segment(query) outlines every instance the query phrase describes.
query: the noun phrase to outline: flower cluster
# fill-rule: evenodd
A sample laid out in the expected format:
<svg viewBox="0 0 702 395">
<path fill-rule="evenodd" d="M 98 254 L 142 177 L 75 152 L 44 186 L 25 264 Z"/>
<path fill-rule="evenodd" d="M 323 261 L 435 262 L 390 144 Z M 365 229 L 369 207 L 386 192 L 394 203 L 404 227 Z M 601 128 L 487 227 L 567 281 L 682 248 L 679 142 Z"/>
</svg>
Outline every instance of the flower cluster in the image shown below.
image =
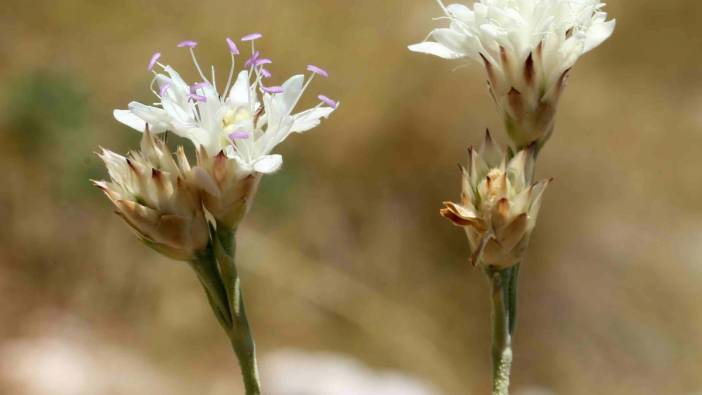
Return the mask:
<svg viewBox="0 0 702 395">
<path fill-rule="evenodd" d="M 131 101 L 127 110 L 114 110 L 114 116 L 120 122 L 144 133 L 141 151 L 126 158 L 103 149 L 100 155 L 107 165 L 112 182 L 95 182 L 118 207 L 118 212 L 137 232 L 141 238 L 158 250 L 178 259 L 190 259 L 197 250 L 206 247 L 209 232 L 204 209 L 221 225 L 234 229 L 248 210 L 262 175 L 274 172 L 282 166 L 282 156 L 271 152 L 292 133 L 302 133 L 315 127 L 339 107 L 339 103 L 323 95 L 318 95 L 319 103 L 312 108 L 295 113 L 295 108 L 315 76 L 328 77 L 328 71 L 314 65 L 306 66 L 310 76 L 294 75 L 279 86 L 267 83 L 273 78 L 269 68 L 273 60 L 263 57 L 255 42 L 263 36 L 255 32 L 240 39 L 251 47 L 251 54 L 238 72 L 236 65 L 240 50 L 235 41 L 227 37 L 226 42 L 231 58 L 231 66 L 223 89 L 219 90 L 213 66 L 208 79 L 195 56 L 196 41 L 184 41 L 176 45 L 189 51 L 200 80 L 190 85 L 170 66 L 161 63 L 161 53 L 153 54 L 146 69 L 154 74 L 151 89 L 158 101 L 153 106 Z M 197 164 L 191 168 L 181 147 L 174 160 L 161 140 L 151 135 L 170 132 L 192 141 L 197 153 Z"/>
<path fill-rule="evenodd" d="M 557 101 L 564 87 L 568 73 L 579 57 L 593 49 L 610 37 L 615 27 L 615 20 L 607 20 L 607 14 L 601 10 L 605 5 L 597 0 L 477 0 L 472 8 L 459 4 L 445 5 L 438 0 L 448 22 L 448 27 L 435 29 L 429 35 L 430 40 L 409 47 L 413 51 L 434 55 L 447 59 L 470 58 L 485 66 L 490 91 L 504 118 L 508 133 L 516 146 L 522 149 L 535 141 L 542 145 L 552 132 Z"/>
<path fill-rule="evenodd" d="M 205 75 L 196 58 L 194 51 L 198 43 L 192 41 L 183 41 L 177 46 L 189 50 L 201 81 L 188 85 L 173 68 L 160 62 L 161 54 L 155 53 L 148 65 L 148 70 L 154 73 L 152 90 L 159 101 L 154 107 L 135 102 L 130 103 L 127 110 L 115 110 L 114 115 L 117 120 L 142 132 L 148 123 L 153 133 L 172 132 L 191 141 L 197 147 L 203 147 L 210 156 L 222 152 L 230 159 L 235 160 L 241 171 L 267 174 L 276 171 L 282 164 L 282 157 L 271 153 L 274 148 L 291 134 L 305 132 L 317 126 L 322 118 L 326 118 L 338 107 L 338 103 L 323 95 L 319 95 L 320 103 L 315 107 L 293 115 L 294 109 L 316 75 L 328 77 L 327 71 L 313 65 L 307 66 L 311 76 L 306 79 L 304 75 L 295 75 L 280 86 L 267 85 L 266 81 L 273 77 L 267 68 L 272 63 L 271 59 L 262 57 L 261 52 L 255 49 L 255 42 L 263 36 L 255 32 L 240 39 L 251 44 L 251 54 L 235 78 L 236 60 L 241 51 L 232 39 L 226 39 L 231 58 L 231 65 L 224 88 L 219 93 L 213 67 L 210 79 Z"/>
<path fill-rule="evenodd" d="M 461 167 L 463 180 L 461 203 L 445 202 L 441 214 L 455 224 L 464 228 L 468 238 L 472 255 L 471 260 L 473 264 L 502 269 L 510 267 L 521 261 L 527 249 L 531 232 L 534 228 L 541 204 L 542 196 L 549 182 L 548 180 L 532 183 L 534 147 L 520 151 L 509 160 L 488 134 L 479 150 L 469 148 L 469 163 L 468 168 Z"/>
<path fill-rule="evenodd" d="M 107 167 L 111 181 L 93 181 L 102 190 L 117 208 L 117 213 L 135 230 L 139 238 L 148 245 L 167 256 L 180 260 L 189 260 L 198 252 L 206 247 L 209 237 L 209 230 L 197 191 L 193 188 L 194 174 L 182 149 L 178 149 L 175 160 L 162 140 L 154 137 L 147 129 L 142 138 L 140 151 L 131 153 L 126 157 L 104 149 L 98 154 Z"/>
</svg>

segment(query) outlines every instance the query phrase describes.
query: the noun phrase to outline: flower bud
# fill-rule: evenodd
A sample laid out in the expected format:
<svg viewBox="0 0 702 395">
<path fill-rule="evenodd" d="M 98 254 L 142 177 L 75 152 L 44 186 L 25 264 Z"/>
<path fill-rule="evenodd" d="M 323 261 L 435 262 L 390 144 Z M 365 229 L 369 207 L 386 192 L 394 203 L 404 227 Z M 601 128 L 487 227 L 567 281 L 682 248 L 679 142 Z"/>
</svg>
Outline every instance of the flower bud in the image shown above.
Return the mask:
<svg viewBox="0 0 702 395">
<path fill-rule="evenodd" d="M 203 203 L 209 213 L 220 223 L 230 228 L 236 228 L 248 212 L 251 206 L 261 178 L 263 173 L 244 169 L 238 161 L 230 159 L 222 152 L 214 156 L 209 156 L 203 148 L 198 153 L 198 165 L 193 169 L 194 181 L 201 192 Z"/>
<path fill-rule="evenodd" d="M 117 208 L 117 212 L 146 244 L 165 255 L 178 260 L 191 260 L 196 253 L 205 249 L 209 239 L 209 229 L 197 191 L 192 186 L 192 171 L 184 157 L 179 157 L 177 163 L 161 139 L 154 138 L 147 129 L 143 136 L 140 151 L 131 153 L 125 157 L 105 149 L 99 154 L 108 169 L 111 181 L 93 181 L 102 190 Z"/>
<path fill-rule="evenodd" d="M 522 150 L 509 160 L 487 133 L 485 141 L 479 151 L 469 148 L 469 168 L 461 167 L 463 179 L 461 203 L 445 202 L 440 213 L 456 225 L 464 228 L 470 245 L 472 264 L 501 269 L 509 268 L 522 260 L 527 249 L 531 233 L 535 225 L 543 194 L 550 180 L 532 183 L 534 147 Z"/>
</svg>

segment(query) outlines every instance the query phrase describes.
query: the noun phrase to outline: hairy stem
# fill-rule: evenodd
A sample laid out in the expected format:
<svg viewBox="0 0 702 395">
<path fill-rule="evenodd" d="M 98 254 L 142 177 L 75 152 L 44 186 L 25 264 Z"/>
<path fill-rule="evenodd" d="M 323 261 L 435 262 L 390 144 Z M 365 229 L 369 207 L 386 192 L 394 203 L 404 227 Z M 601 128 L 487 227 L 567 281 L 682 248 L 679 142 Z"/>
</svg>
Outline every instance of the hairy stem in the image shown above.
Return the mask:
<svg viewBox="0 0 702 395">
<path fill-rule="evenodd" d="M 493 395 L 509 395 L 509 390 L 510 372 L 513 358 L 511 346 L 510 299 L 510 284 L 513 273 L 512 268 L 500 271 L 492 270 L 486 270 L 491 286 L 492 310 L 492 348 L 493 370 Z"/>
</svg>

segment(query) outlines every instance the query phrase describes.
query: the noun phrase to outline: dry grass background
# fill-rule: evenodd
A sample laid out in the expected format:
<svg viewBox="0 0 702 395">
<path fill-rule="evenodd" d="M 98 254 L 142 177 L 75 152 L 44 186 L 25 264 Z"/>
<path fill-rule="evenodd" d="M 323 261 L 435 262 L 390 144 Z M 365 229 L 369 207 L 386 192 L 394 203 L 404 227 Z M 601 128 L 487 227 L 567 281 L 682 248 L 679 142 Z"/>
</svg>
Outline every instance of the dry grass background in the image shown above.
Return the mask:
<svg viewBox="0 0 702 395">
<path fill-rule="evenodd" d="M 458 195 L 459 183 L 455 163 L 464 160 L 466 146 L 477 143 L 485 126 L 503 135 L 480 69 L 472 66 L 452 72 L 454 65 L 408 52 L 405 45 L 422 39 L 440 10 L 431 0 L 87 1 L 7 1 L 0 4 L 0 221 L 0 346 L 52 336 L 102 352 L 113 349 L 129 357 L 105 357 L 105 369 L 129 383 L 151 370 L 167 391 L 140 385 L 126 393 L 225 394 L 240 386 L 235 362 L 189 268 L 165 260 L 139 244 L 86 179 L 105 176 L 93 152 L 99 144 L 124 152 L 138 141 L 138 135 L 112 120 L 111 110 L 148 97 L 146 63 L 155 49 L 187 76 L 194 77 L 188 57 L 174 45 L 182 39 L 198 39 L 200 60 L 227 67 L 224 37 L 261 31 L 263 51 L 275 59 L 274 74 L 290 75 L 312 61 L 329 69 L 333 77 L 312 87 L 344 102 L 339 112 L 312 133 L 291 138 L 279 149 L 286 161 L 283 171 L 265 179 L 254 207 L 240 233 L 240 258 L 251 317 L 261 354 L 282 348 L 332 351 L 351 355 L 376 368 L 401 370 L 431 382 L 447 394 L 487 394 L 489 383 L 489 316 L 486 285 L 480 273 L 468 267 L 465 236 L 437 214 L 441 201 Z M 558 114 L 557 131 L 541 156 L 537 174 L 557 179 L 549 189 L 522 278 L 514 389 L 541 387 L 562 395 L 689 395 L 702 390 L 702 310 L 698 301 L 702 298 L 702 176 L 702 66 L 702 3 L 692 0 L 619 0 L 606 7 L 619 23 L 613 38 L 577 64 Z M 0 379 L 0 393 L 20 393 L 20 389 Z M 16 365 L 5 353 L 3 370 Z"/>
</svg>

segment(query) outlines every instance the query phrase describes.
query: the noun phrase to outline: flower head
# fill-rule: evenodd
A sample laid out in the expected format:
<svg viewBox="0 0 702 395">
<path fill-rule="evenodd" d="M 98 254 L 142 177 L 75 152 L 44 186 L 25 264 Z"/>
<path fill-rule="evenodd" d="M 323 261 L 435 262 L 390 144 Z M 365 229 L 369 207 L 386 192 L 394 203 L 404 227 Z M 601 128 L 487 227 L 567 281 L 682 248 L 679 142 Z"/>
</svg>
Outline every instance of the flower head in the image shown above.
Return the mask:
<svg viewBox="0 0 702 395">
<path fill-rule="evenodd" d="M 483 144 L 479 151 L 469 148 L 469 168 L 461 167 L 463 179 L 461 203 L 446 202 L 440 213 L 456 225 L 465 228 L 472 254 L 472 263 L 500 269 L 510 267 L 519 262 L 525 254 L 531 233 L 535 225 L 541 203 L 543 193 L 550 180 L 532 183 L 534 146 L 519 152 L 509 160 L 487 133 Z"/>
<path fill-rule="evenodd" d="M 204 74 L 195 56 L 196 41 L 187 40 L 177 45 L 189 51 L 201 80 L 190 85 L 171 67 L 160 62 L 161 53 L 152 56 L 148 69 L 154 73 L 152 90 L 159 101 L 153 106 L 131 101 L 128 110 L 115 110 L 114 115 L 117 120 L 139 131 L 143 131 L 147 125 L 153 133 L 172 132 L 191 141 L 198 149 L 202 146 L 209 156 L 214 156 L 222 152 L 226 158 L 235 161 L 238 173 L 272 173 L 282 165 L 282 157 L 272 153 L 273 149 L 291 134 L 305 132 L 317 126 L 322 118 L 328 117 L 336 108 L 322 99 L 316 107 L 294 114 L 294 110 L 315 75 L 329 76 L 327 72 L 315 65 L 307 69 L 312 72 L 307 78 L 303 75 L 295 75 L 279 86 L 264 84 L 264 80 L 271 77 L 270 71 L 264 67 L 273 63 L 270 59 L 261 57 L 261 53 L 255 49 L 255 42 L 263 36 L 258 33 L 246 35 L 240 40 L 251 46 L 251 56 L 244 62 L 244 68 L 236 73 L 236 58 L 241 53 L 235 42 L 228 37 L 226 41 L 231 57 L 231 65 L 224 89 L 218 90 L 213 67 L 209 77 Z"/>
<path fill-rule="evenodd" d="M 99 155 L 107 167 L 111 181 L 93 181 L 102 190 L 117 208 L 117 212 L 136 232 L 139 238 L 152 248 L 174 259 L 189 260 L 197 253 L 205 249 L 208 242 L 208 227 L 197 190 L 191 187 L 193 180 L 193 174 L 182 148 L 178 150 L 175 160 L 162 140 L 153 137 L 147 128 L 143 136 L 140 151 L 131 153 L 126 157 L 104 149 Z"/>
<path fill-rule="evenodd" d="M 477 0 L 472 8 L 459 4 L 444 5 L 438 1 L 449 23 L 449 27 L 434 29 L 429 36 L 430 40 L 409 47 L 413 51 L 435 55 L 447 59 L 469 58 L 483 64 L 487 72 L 490 91 L 504 116 L 508 132 L 517 147 L 523 148 L 536 141 L 542 145 L 552 131 L 556 105 L 565 83 L 568 73 L 579 57 L 593 49 L 610 37 L 615 27 L 615 20 L 607 20 L 607 14 L 601 10 L 605 5 L 598 0 Z"/>
</svg>

